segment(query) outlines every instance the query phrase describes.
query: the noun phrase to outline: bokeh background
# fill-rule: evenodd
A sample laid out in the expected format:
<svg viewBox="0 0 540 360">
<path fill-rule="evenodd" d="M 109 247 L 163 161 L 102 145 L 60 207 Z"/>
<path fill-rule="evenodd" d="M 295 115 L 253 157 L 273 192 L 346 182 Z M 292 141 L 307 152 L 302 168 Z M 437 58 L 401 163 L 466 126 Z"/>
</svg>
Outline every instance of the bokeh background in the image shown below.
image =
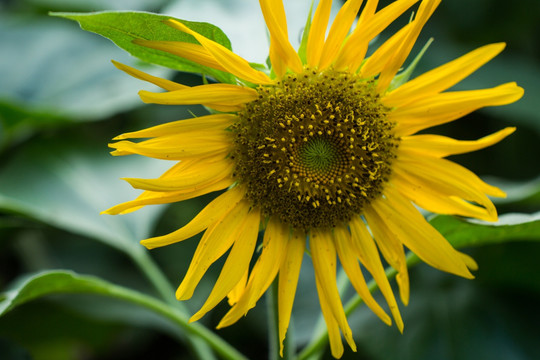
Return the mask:
<svg viewBox="0 0 540 360">
<path fill-rule="evenodd" d="M 156 294 L 125 248 L 139 247 L 139 239 L 172 231 L 189 221 L 213 195 L 166 207 L 146 208 L 130 215 L 111 217 L 98 212 L 120 202 L 130 200 L 138 193 L 118 178 L 123 177 L 157 177 L 169 164 L 140 157 L 110 157 L 107 142 L 120 133 L 206 113 L 202 107 L 145 105 L 137 98 L 138 89 L 156 89 L 120 72 L 110 63 L 110 58 L 186 84 L 201 84 L 199 75 L 180 73 L 141 63 L 96 34 L 83 32 L 75 22 L 48 16 L 49 11 L 139 10 L 157 12 L 188 20 L 209 21 L 221 27 L 232 41 L 233 49 L 253 62 L 265 62 L 267 47 L 265 27 L 256 1 L 240 0 L 6 0 L 0 1 L 0 290 L 5 290 L 23 275 L 49 269 L 69 269 L 151 294 Z M 345 352 L 344 359 L 514 359 L 518 360 L 539 359 L 540 242 L 514 242 L 464 250 L 474 256 L 480 267 L 473 282 L 439 272 L 423 264 L 411 269 L 411 299 L 409 307 L 401 307 L 405 322 L 405 334 L 384 325 L 366 308 L 360 307 L 350 319 L 359 348 L 358 353 Z M 526 90 L 522 100 L 509 106 L 484 109 L 451 124 L 437 127 L 434 131 L 461 139 L 474 139 L 508 126 L 518 126 L 515 134 L 492 148 L 452 158 L 508 192 L 508 199 L 496 200 L 500 213 L 537 213 L 540 209 L 540 0 L 445 0 L 425 27 L 413 55 L 431 36 L 435 39 L 416 71 L 416 75 L 488 43 L 506 41 L 507 50 L 455 89 L 484 88 L 515 80 Z M 25 304 L 0 318 L 0 359 L 68 360 L 121 359 L 190 359 L 191 355 L 168 322 L 142 309 L 113 300 L 89 295 L 54 295 Z M 245 319 L 217 333 L 253 360 L 268 358 L 267 321 L 263 300 Z M 310 261 L 305 260 L 293 315 L 293 326 L 299 348 L 309 339 L 319 312 Z M 194 239 L 149 253 L 176 288 L 185 272 L 198 240 Z M 286 2 L 292 39 L 299 39 L 310 1 L 290 0 Z M 221 268 L 214 265 L 187 306 L 193 313 L 202 304 Z M 212 329 L 229 306 L 222 304 L 201 321 Z"/>
</svg>

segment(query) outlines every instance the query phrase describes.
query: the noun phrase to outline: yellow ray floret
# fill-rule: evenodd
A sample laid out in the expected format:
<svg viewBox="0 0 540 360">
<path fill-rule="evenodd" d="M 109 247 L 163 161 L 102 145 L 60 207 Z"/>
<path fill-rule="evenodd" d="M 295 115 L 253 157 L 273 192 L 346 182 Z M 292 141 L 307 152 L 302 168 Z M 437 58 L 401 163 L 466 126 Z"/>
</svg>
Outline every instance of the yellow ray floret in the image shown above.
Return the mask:
<svg viewBox="0 0 540 360">
<path fill-rule="evenodd" d="M 298 280 L 305 247 L 305 234 L 299 231 L 295 231 L 287 242 L 287 248 L 285 252 L 285 257 L 283 258 L 279 272 L 278 293 L 278 327 L 280 350 L 280 356 L 283 356 L 283 343 L 290 321 L 293 303 L 297 287 Z"/>
<path fill-rule="evenodd" d="M 347 342 L 353 351 L 356 351 L 356 346 L 352 337 L 352 333 L 347 320 L 339 294 L 336 282 L 336 249 L 329 233 L 316 231 L 312 231 L 309 238 L 309 242 L 316 279 L 318 284 L 320 303 L 327 302 L 330 312 L 326 317 L 333 317 Z"/>
<path fill-rule="evenodd" d="M 368 15 L 367 6 L 370 5 L 369 0 L 362 14 L 363 18 L 360 19 L 353 32 L 346 40 L 337 57 L 334 65 L 336 69 L 346 69 L 354 73 L 359 68 L 363 61 L 368 48 L 369 42 L 380 33 L 397 18 L 418 0 L 400 0 L 389 5 L 375 14 Z"/>
<path fill-rule="evenodd" d="M 167 24 L 177 29 L 193 36 L 214 58 L 226 71 L 241 79 L 257 84 L 271 84 L 272 80 L 265 74 L 252 68 L 246 60 L 219 44 L 193 31 L 180 22 L 172 19 L 166 21 Z"/>
<path fill-rule="evenodd" d="M 206 48 L 201 45 L 191 43 L 174 41 L 153 41 L 140 39 L 136 39 L 133 43 L 143 46 L 158 50 L 164 51 L 177 56 L 197 63 L 204 66 L 226 72 L 227 71 L 212 55 Z"/>
<path fill-rule="evenodd" d="M 277 63 L 283 63 L 283 66 L 280 66 L 282 73 L 277 76 L 283 76 L 282 71 L 288 68 L 299 74 L 303 69 L 301 61 L 296 51 L 289 42 L 287 30 L 287 26 L 284 9 L 282 1 L 268 0 L 260 0 L 259 3 L 269 31 L 270 35 L 271 46 L 270 51 L 271 61 L 273 65 Z"/>
<path fill-rule="evenodd" d="M 209 84 L 207 85 L 201 85 L 164 93 L 154 93 L 146 91 L 140 91 L 139 94 L 142 100 L 147 103 L 152 103 L 170 105 L 205 104 L 234 105 L 241 105 L 257 99 L 257 92 L 252 89 L 235 85 L 227 84 Z"/>
<path fill-rule="evenodd" d="M 472 51 L 453 61 L 447 63 L 421 75 L 399 87 L 395 90 L 385 95 L 384 100 L 385 105 L 392 107 L 397 107 L 405 105 L 427 96 L 431 96 L 435 94 L 448 89 L 468 76 L 497 55 L 504 49 L 505 45 L 503 42 L 484 46 Z"/>
<path fill-rule="evenodd" d="M 471 152 L 491 146 L 499 142 L 514 132 L 517 128 L 513 127 L 508 127 L 497 132 L 477 140 L 467 141 L 462 141 L 439 135 L 423 135 L 405 136 L 401 138 L 400 149 L 410 153 L 414 152 L 421 156 L 427 155 L 437 157 L 443 157 Z"/>
<path fill-rule="evenodd" d="M 241 280 L 248 270 L 250 262 L 254 252 L 259 230 L 260 218 L 260 211 L 257 209 L 251 209 L 243 219 L 243 223 L 240 225 L 237 237 L 218 278 L 215 283 L 214 287 L 201 309 L 190 318 L 190 322 L 196 321 L 202 317 L 224 299 Z"/>
<path fill-rule="evenodd" d="M 234 208 L 215 223 L 208 227 L 198 245 L 187 272 L 176 293 L 177 300 L 185 300 L 191 298 L 196 287 L 210 266 L 226 252 L 234 243 L 239 237 L 249 211 L 249 203 L 243 199 Z"/>
<path fill-rule="evenodd" d="M 147 239 L 140 242 L 148 249 L 169 245 L 189 238 L 203 231 L 225 217 L 232 209 L 236 207 L 243 197 L 244 193 L 240 187 L 235 187 L 221 195 L 208 204 L 202 211 L 185 226 L 173 232 L 166 235 Z"/>
<path fill-rule="evenodd" d="M 524 91 L 514 83 L 508 83 L 489 89 L 462 91 L 446 92 L 423 98 L 407 105 L 396 109 L 389 113 L 389 119 L 396 122 L 395 133 L 400 136 L 410 135 L 424 129 L 452 121 L 464 116 L 480 108 L 488 106 L 496 106 L 505 105 L 516 101 L 522 97 Z"/>
</svg>

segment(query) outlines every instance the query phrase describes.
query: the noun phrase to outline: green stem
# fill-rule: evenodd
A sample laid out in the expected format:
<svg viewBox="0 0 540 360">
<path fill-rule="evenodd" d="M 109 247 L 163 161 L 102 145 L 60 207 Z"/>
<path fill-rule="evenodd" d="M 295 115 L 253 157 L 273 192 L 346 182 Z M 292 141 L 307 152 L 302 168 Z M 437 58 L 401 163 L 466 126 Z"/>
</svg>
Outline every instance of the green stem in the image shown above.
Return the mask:
<svg viewBox="0 0 540 360">
<path fill-rule="evenodd" d="M 130 253 L 132 259 L 149 280 L 159 294 L 168 306 L 175 308 L 183 317 L 188 318 L 188 312 L 185 306 L 175 298 L 174 294 L 175 292 L 169 281 L 155 263 L 146 250 L 137 250 Z M 194 338 L 187 336 L 185 339 L 193 352 L 200 360 L 212 360 L 216 359 L 209 346 L 201 338 Z"/>
<path fill-rule="evenodd" d="M 322 332 L 318 333 L 303 350 L 295 360 L 306 360 L 316 358 L 328 343 L 328 332 L 326 328 Z M 355 294 L 347 303 L 344 307 L 347 317 L 360 305 L 364 302 L 363 301 L 358 294 Z M 411 253 L 407 256 L 407 265 L 409 268 L 418 263 L 420 259 L 415 255 Z M 386 276 L 389 280 L 395 277 L 397 273 L 397 271 L 389 266 L 386 270 Z M 378 288 L 378 284 L 372 279 L 368 284 L 368 288 L 371 294 Z"/>
<path fill-rule="evenodd" d="M 113 297 L 129 301 L 144 307 L 154 312 L 167 318 L 180 327 L 188 333 L 196 336 L 201 339 L 225 359 L 232 360 L 247 360 L 247 358 L 240 353 L 228 343 L 203 326 L 197 323 L 189 323 L 187 316 L 178 309 L 174 308 L 155 298 L 138 292 L 133 290 L 110 284 L 108 294 Z"/>
</svg>

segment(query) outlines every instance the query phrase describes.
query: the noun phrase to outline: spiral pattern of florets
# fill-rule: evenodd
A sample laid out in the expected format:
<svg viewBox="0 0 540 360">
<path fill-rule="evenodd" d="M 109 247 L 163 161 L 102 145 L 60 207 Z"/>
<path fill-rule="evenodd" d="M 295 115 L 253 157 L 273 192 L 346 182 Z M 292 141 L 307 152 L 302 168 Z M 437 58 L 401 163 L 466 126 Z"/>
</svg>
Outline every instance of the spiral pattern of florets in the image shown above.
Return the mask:
<svg viewBox="0 0 540 360">
<path fill-rule="evenodd" d="M 308 69 L 302 73 L 288 75 L 272 86 L 260 86 L 257 90 L 260 96 L 238 113 L 239 120 L 231 129 L 234 144 L 231 157 L 235 163 L 234 178 L 247 189 L 246 195 L 253 205 L 261 208 L 265 215 L 274 216 L 294 228 L 306 230 L 317 228 L 327 229 L 348 222 L 354 214 L 360 214 L 364 206 L 382 193 L 383 185 L 387 182 L 398 141 L 392 131 L 394 124 L 387 119 L 388 109 L 381 104 L 373 80 L 364 80 L 355 74 L 330 70 L 320 72 Z"/>
</svg>

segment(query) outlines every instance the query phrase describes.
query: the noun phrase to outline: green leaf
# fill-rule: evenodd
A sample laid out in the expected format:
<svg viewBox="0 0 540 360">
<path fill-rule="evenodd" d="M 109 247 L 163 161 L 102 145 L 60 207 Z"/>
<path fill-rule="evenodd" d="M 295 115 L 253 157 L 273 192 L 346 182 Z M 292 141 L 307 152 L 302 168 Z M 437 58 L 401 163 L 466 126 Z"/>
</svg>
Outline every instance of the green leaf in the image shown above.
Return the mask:
<svg viewBox="0 0 540 360">
<path fill-rule="evenodd" d="M 532 214 L 507 214 L 500 216 L 499 221 L 495 223 L 490 223 L 481 221 L 460 219 L 455 217 L 438 215 L 429 221 L 454 247 L 459 248 L 506 242 L 527 240 L 534 241 L 540 241 L 540 212 Z"/>
<path fill-rule="evenodd" d="M 187 316 L 181 313 L 176 309 L 154 298 L 136 291 L 122 287 L 92 276 L 80 275 L 70 271 L 55 270 L 38 273 L 22 279 L 0 297 L 0 316 L 21 305 L 32 300 L 55 294 L 92 294 L 110 297 L 130 302 L 146 308 L 170 320 L 185 331 L 203 339 L 226 359 L 244 359 L 244 357 L 228 344 L 204 327 L 198 323 L 190 324 Z"/>
<path fill-rule="evenodd" d="M 125 176 L 156 177 L 170 164 L 141 157 L 113 158 L 108 152 L 105 141 L 98 144 L 92 144 L 70 133 L 58 134 L 59 138 L 43 140 L 36 139 L 1 164 L 0 169 L 0 209 L 21 214 L 50 225 L 87 237 L 95 239 L 120 250 L 132 254 L 145 251 L 138 242 L 149 235 L 163 208 L 159 207 L 149 207 L 128 216 L 118 216 L 100 215 L 100 212 L 120 202 L 131 200 L 138 193 L 118 178 Z"/>
<path fill-rule="evenodd" d="M 99 34 L 113 41 L 116 45 L 142 60 L 151 63 L 182 71 L 200 73 L 211 76 L 224 83 L 235 83 L 235 79 L 231 74 L 200 65 L 194 62 L 163 51 L 153 49 L 135 44 L 134 40 L 140 39 L 158 41 L 176 41 L 192 43 L 198 43 L 192 36 L 175 29 L 165 24 L 164 20 L 174 19 L 184 24 L 196 32 L 230 49 L 230 42 L 226 35 L 216 26 L 201 22 L 191 22 L 166 16 L 143 12 L 97 12 L 93 13 L 51 13 L 51 15 L 78 21 L 82 29 Z"/>
</svg>

